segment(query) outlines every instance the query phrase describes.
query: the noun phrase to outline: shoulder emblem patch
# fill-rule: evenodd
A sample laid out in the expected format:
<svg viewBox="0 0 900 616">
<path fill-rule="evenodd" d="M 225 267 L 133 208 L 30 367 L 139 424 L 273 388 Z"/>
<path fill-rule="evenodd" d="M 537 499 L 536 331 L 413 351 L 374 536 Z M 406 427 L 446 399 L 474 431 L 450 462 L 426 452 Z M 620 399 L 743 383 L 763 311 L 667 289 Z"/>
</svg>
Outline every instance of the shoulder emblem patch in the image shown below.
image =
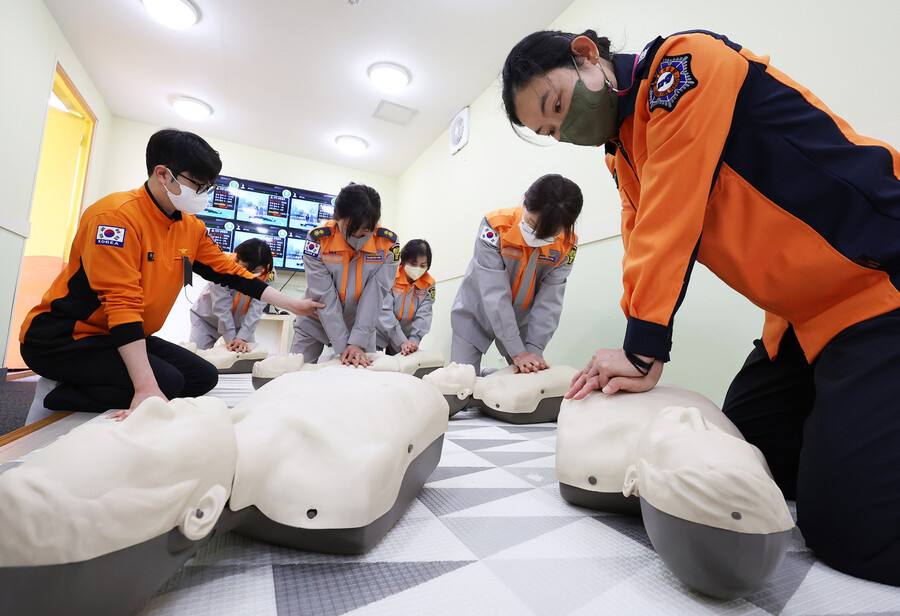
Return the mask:
<svg viewBox="0 0 900 616">
<path fill-rule="evenodd" d="M 320 244 L 311 241 L 307 241 L 304 250 L 304 256 L 320 259 L 320 252 L 321 248 Z"/>
<path fill-rule="evenodd" d="M 109 226 L 103 225 L 98 225 L 95 243 L 98 245 L 103 245 L 119 247 L 123 247 L 126 229 L 122 227 Z"/>
<path fill-rule="evenodd" d="M 391 252 L 393 256 L 393 262 L 399 262 L 400 260 L 401 249 L 399 243 L 395 243 L 391 249 Z"/>
<path fill-rule="evenodd" d="M 672 111 L 683 94 L 698 85 L 698 81 L 692 74 L 690 68 L 691 54 L 686 54 L 678 56 L 664 56 L 658 66 L 649 91 L 649 108 L 651 112 L 656 108 L 661 107 L 668 111 Z"/>
<path fill-rule="evenodd" d="M 325 236 L 331 235 L 331 230 L 328 226 L 319 227 L 314 229 L 309 232 L 309 236 L 317 240 L 318 239 Z"/>
<path fill-rule="evenodd" d="M 573 247 L 569 252 L 567 256 L 566 262 L 566 266 L 572 266 L 574 262 L 577 250 L 577 246 L 573 246 Z"/>
<path fill-rule="evenodd" d="M 500 238 L 498 233 L 488 225 L 483 225 L 479 236 L 481 240 L 490 245 L 494 247 L 499 247 Z"/>
<path fill-rule="evenodd" d="M 431 300 L 434 301 L 435 299 L 436 292 L 436 288 L 435 287 L 431 287 L 427 290 Z"/>
<path fill-rule="evenodd" d="M 376 236 L 384 237 L 392 241 L 396 242 L 397 238 L 396 234 L 390 230 L 385 228 L 377 228 Z"/>
</svg>

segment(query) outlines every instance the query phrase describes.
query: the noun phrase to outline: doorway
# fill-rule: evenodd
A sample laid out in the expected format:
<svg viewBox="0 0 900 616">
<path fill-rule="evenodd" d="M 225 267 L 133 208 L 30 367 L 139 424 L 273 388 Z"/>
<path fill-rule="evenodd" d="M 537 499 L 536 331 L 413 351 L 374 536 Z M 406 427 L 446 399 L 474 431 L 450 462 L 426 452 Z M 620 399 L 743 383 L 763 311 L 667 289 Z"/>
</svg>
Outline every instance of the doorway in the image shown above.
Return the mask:
<svg viewBox="0 0 900 616">
<path fill-rule="evenodd" d="M 27 368 L 19 353 L 19 330 L 28 312 L 37 304 L 66 263 L 82 209 L 85 182 L 95 127 L 97 119 L 61 66 L 57 64 L 49 102 L 34 194 L 29 216 L 30 234 L 26 241 L 17 290 L 5 366 L 10 369 Z"/>
</svg>

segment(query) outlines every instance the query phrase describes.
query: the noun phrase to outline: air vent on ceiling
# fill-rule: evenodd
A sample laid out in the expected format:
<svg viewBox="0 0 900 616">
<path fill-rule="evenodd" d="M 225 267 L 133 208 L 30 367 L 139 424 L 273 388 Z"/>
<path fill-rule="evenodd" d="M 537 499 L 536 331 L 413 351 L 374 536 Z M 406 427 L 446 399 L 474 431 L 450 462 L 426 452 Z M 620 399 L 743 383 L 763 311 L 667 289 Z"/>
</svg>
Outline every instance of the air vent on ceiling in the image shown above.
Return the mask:
<svg viewBox="0 0 900 616">
<path fill-rule="evenodd" d="M 372 116 L 401 126 L 406 126 L 416 114 L 417 110 L 393 103 L 386 100 L 381 100 Z"/>
</svg>

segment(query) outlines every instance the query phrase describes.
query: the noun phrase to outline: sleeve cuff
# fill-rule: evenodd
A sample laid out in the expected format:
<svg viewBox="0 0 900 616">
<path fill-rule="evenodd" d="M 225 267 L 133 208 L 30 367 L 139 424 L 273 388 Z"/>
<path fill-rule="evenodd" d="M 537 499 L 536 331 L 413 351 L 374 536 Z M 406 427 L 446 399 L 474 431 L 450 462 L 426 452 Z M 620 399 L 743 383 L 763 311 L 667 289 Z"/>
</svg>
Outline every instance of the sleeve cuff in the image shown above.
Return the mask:
<svg viewBox="0 0 900 616">
<path fill-rule="evenodd" d="M 537 355 L 543 357 L 543 351 L 545 350 L 531 343 L 525 343 L 525 349 L 526 351 Z"/>
<path fill-rule="evenodd" d="M 140 340 L 145 338 L 142 322 L 131 322 L 111 327 L 110 332 L 118 348 L 135 341 Z"/>
<path fill-rule="evenodd" d="M 669 354 L 672 343 L 672 326 L 665 326 L 631 317 L 629 317 L 627 325 L 623 349 L 627 352 L 654 358 L 666 362 L 670 359 Z"/>
</svg>

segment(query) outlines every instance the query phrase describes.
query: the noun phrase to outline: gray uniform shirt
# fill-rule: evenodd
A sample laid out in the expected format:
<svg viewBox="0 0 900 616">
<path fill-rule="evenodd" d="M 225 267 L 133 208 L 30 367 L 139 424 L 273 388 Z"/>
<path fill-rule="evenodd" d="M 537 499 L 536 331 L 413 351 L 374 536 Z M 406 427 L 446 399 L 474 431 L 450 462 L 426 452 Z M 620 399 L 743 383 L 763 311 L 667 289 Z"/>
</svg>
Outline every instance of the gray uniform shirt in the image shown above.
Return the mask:
<svg viewBox="0 0 900 616">
<path fill-rule="evenodd" d="M 475 345 L 484 354 L 494 340 L 499 341 L 512 358 L 527 350 L 543 357 L 543 351 L 557 328 L 562 308 L 565 286 L 574 258 L 574 251 L 561 254 L 553 246 L 537 249 L 525 245 L 517 228 L 507 230 L 508 240 L 518 236 L 521 245 L 509 243 L 505 248 L 501 232 L 496 229 L 484 218 L 479 229 L 479 236 L 475 243 L 474 253 L 451 308 L 451 325 L 453 332 Z M 521 267 L 526 268 L 517 296 L 513 297 L 512 288 Z M 532 278 L 534 282 L 534 297 L 523 310 L 523 307 Z M 513 256 L 504 256 L 504 247 L 508 254 L 517 253 Z"/>
<path fill-rule="evenodd" d="M 227 344 L 237 337 L 249 342 L 255 341 L 254 333 L 266 303 L 250 297 L 232 289 L 210 282 L 204 288 L 191 308 L 191 312 L 217 330 Z M 235 298 L 239 294 L 241 298 L 238 307 L 233 311 Z M 248 301 L 249 305 L 247 312 L 242 312 Z"/>
<path fill-rule="evenodd" d="M 348 345 L 355 345 L 369 352 L 375 350 L 375 327 L 381 311 L 385 295 L 390 293 L 399 262 L 399 246 L 396 242 L 396 235 L 389 230 L 379 227 L 362 249 L 354 252 L 346 268 L 345 300 L 341 301 L 340 294 L 344 273 L 343 255 L 351 251 L 334 227 L 320 227 L 310 231 L 304 253 L 307 282 L 306 298 L 322 302 L 326 307 L 317 310 L 317 317 L 299 316 L 294 321 L 295 332 L 301 332 L 325 344 L 331 344 L 335 353 L 342 354 Z M 356 294 L 358 268 L 360 272 L 361 293 L 357 301 Z M 328 229 L 327 234 L 316 234 L 321 229 Z"/>
<path fill-rule="evenodd" d="M 418 344 L 430 330 L 432 321 L 435 287 L 433 283 L 426 288 L 421 288 L 415 284 L 400 287 L 395 284 L 390 293 L 386 294 L 376 333 L 378 348 L 391 348 L 398 351 L 403 343 L 409 340 Z M 402 312 L 402 320 L 399 319 Z"/>
</svg>

